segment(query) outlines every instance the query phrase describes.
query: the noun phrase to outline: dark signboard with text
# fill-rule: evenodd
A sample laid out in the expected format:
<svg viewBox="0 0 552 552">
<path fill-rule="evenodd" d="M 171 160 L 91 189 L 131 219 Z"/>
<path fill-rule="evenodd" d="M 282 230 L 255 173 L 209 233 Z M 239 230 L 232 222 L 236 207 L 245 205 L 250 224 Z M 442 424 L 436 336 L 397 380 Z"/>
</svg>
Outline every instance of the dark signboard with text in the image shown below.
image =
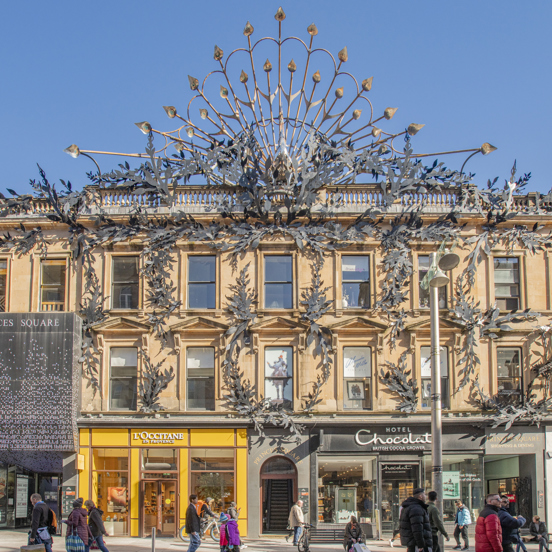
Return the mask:
<svg viewBox="0 0 552 552">
<path fill-rule="evenodd" d="M 76 450 L 77 436 L 77 409 L 79 397 L 80 369 L 78 362 L 81 340 L 81 319 L 72 313 L 0 313 L 0 450 L 15 451 L 47 451 L 70 452 Z"/>
</svg>

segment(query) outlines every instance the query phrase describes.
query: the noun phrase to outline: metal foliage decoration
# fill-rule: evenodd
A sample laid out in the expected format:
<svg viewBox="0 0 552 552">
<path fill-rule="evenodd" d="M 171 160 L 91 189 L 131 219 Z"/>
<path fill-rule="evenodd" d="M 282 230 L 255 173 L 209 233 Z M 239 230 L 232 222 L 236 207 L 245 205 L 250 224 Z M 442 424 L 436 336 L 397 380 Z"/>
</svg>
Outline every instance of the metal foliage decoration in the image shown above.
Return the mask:
<svg viewBox="0 0 552 552">
<path fill-rule="evenodd" d="M 174 368 L 171 366 L 163 371 L 162 367 L 164 360 L 154 365 L 145 351 L 142 348 L 141 355 L 143 366 L 139 387 L 138 396 L 141 406 L 140 411 L 146 413 L 152 413 L 161 411 L 166 409 L 159 402 L 161 392 L 167 388 L 169 384 L 175 377 Z"/>
<path fill-rule="evenodd" d="M 418 405 L 418 395 L 419 389 L 417 385 L 417 381 L 411 377 L 411 370 L 407 368 L 406 357 L 406 353 L 403 353 L 400 358 L 398 364 L 386 361 L 387 371 L 382 368 L 380 374 L 380 380 L 387 386 L 390 391 L 398 394 L 401 401 L 397 407 L 398 410 L 405 413 L 415 413 Z"/>
</svg>

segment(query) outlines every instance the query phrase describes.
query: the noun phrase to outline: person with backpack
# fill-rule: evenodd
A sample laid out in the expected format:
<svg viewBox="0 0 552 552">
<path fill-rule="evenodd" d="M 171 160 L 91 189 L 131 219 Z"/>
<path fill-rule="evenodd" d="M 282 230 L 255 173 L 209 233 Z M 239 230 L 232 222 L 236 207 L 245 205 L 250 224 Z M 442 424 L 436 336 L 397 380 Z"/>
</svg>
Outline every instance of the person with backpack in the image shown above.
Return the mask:
<svg viewBox="0 0 552 552">
<path fill-rule="evenodd" d="M 88 523 L 92 536 L 98 547 L 103 552 L 109 552 L 103 540 L 103 535 L 108 536 L 108 533 L 106 532 L 102 517 L 103 515 L 103 511 L 97 508 L 92 500 L 86 500 L 84 505 L 88 511 Z M 89 543 L 91 546 L 92 542 Z"/>
<path fill-rule="evenodd" d="M 201 546 L 200 527 L 200 519 L 197 510 L 198 496 L 192 493 L 189 498 L 190 502 L 186 514 L 185 532 L 190 536 L 190 544 L 187 552 L 194 552 Z"/>
<path fill-rule="evenodd" d="M 44 544 L 46 552 L 52 552 L 52 539 L 48 529 L 49 508 L 42 500 L 41 494 L 35 493 L 31 495 L 30 500 L 33 505 L 33 509 L 31 527 L 29 534 L 28 544 Z"/>
</svg>

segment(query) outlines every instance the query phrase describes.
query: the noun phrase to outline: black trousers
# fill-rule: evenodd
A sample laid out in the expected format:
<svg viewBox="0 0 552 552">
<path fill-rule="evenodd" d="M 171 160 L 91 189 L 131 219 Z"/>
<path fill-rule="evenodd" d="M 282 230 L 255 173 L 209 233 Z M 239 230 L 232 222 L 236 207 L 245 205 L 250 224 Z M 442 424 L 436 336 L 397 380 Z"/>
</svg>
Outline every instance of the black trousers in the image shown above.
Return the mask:
<svg viewBox="0 0 552 552">
<path fill-rule="evenodd" d="M 439 542 L 439 538 L 438 533 L 436 534 L 432 534 L 432 538 L 433 544 L 432 552 L 440 552 Z"/>
<path fill-rule="evenodd" d="M 455 528 L 454 533 L 454 537 L 456 541 L 458 546 L 460 546 L 460 534 L 464 542 L 464 547 L 468 548 L 469 546 L 468 528 L 465 524 L 461 530 L 458 525 Z"/>
</svg>

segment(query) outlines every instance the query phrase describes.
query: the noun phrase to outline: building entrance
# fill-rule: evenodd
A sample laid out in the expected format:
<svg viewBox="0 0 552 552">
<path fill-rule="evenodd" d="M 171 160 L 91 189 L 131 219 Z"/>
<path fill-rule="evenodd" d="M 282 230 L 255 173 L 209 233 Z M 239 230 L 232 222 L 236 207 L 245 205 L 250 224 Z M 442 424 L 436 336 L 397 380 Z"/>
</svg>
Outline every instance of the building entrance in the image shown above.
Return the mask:
<svg viewBox="0 0 552 552">
<path fill-rule="evenodd" d="M 172 537 L 176 536 L 177 526 L 177 481 L 164 479 L 162 480 L 147 480 L 141 482 L 142 512 L 142 536 L 146 537 L 151 535 L 155 526 L 157 536 Z"/>
<path fill-rule="evenodd" d="M 274 457 L 265 462 L 261 469 L 262 497 L 262 527 L 263 533 L 285 532 L 287 526 L 289 513 L 297 494 L 297 474 L 293 462 L 283 457 Z"/>
<path fill-rule="evenodd" d="M 410 496 L 412 496 L 413 490 L 419 486 L 419 479 L 420 469 L 418 463 L 383 463 L 381 466 L 381 487 L 382 491 L 381 496 L 381 520 L 382 532 L 386 533 L 390 533 L 399 528 L 399 510 L 403 501 Z"/>
</svg>

